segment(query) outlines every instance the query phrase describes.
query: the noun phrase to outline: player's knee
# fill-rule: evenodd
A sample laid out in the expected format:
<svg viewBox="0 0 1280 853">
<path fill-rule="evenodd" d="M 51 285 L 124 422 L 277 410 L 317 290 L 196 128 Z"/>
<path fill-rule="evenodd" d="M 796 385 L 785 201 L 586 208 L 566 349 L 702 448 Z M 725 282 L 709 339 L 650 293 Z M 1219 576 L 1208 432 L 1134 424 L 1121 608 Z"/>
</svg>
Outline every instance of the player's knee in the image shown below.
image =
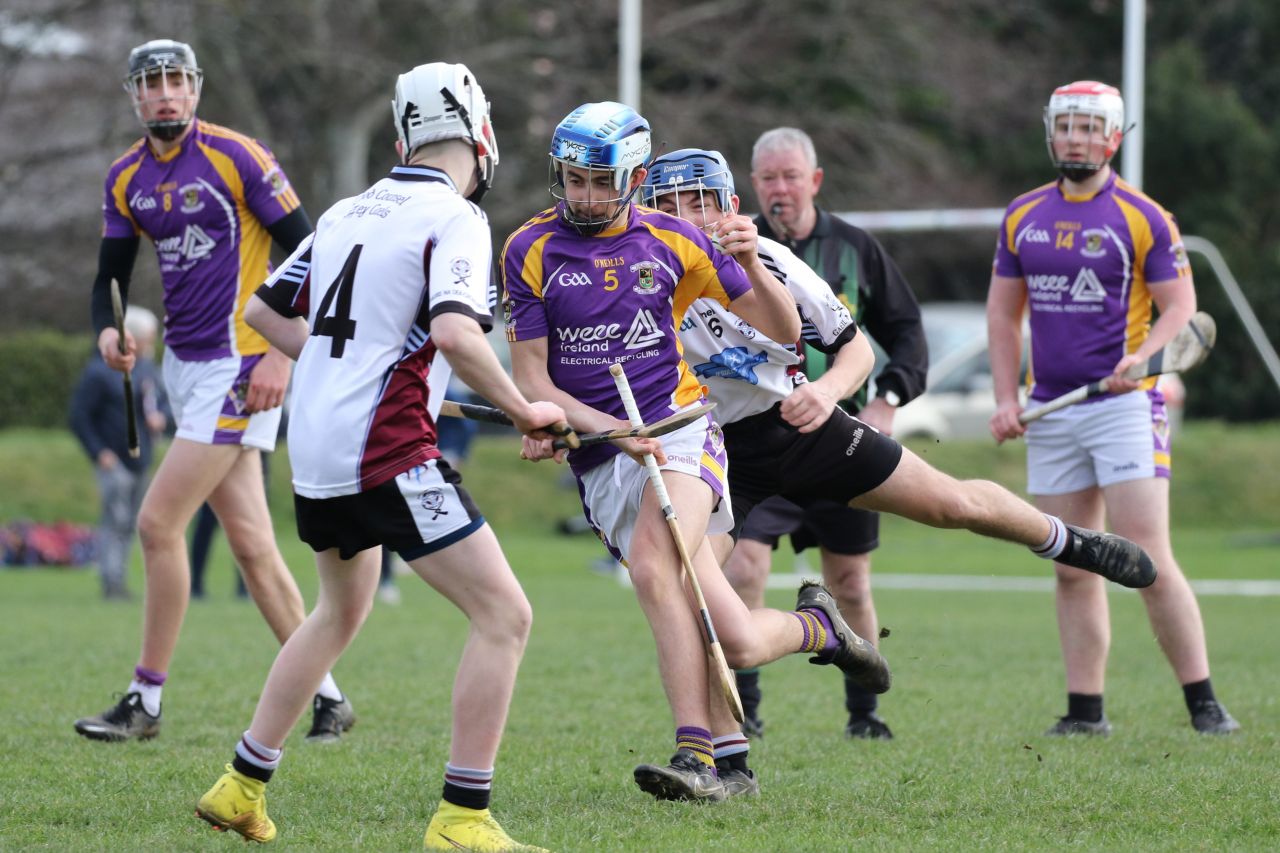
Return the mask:
<svg viewBox="0 0 1280 853">
<path fill-rule="evenodd" d="M 971 526 L 982 517 L 982 506 L 975 496 L 977 492 L 993 484 L 983 481 L 965 481 L 960 488 L 938 495 L 932 505 L 930 525 L 941 529 L 957 529 Z"/>
<path fill-rule="evenodd" d="M 138 515 L 137 528 L 140 542 L 144 550 L 149 550 L 173 544 L 175 540 L 180 542 L 182 538 L 182 533 L 180 529 L 175 529 L 167 517 L 159 513 L 144 508 Z"/>
</svg>

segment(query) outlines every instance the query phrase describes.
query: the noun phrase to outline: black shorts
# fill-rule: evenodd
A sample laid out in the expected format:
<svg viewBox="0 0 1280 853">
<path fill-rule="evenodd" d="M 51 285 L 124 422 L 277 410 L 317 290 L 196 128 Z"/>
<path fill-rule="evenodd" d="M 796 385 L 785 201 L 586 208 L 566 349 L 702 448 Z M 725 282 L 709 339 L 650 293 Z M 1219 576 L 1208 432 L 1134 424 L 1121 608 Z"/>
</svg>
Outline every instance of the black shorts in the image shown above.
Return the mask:
<svg viewBox="0 0 1280 853">
<path fill-rule="evenodd" d="M 782 419 L 779 404 L 764 412 L 729 425 L 723 429 L 729 461 L 729 482 L 738 533 L 756 505 L 776 494 L 804 508 L 818 502 L 834 503 L 842 510 L 855 498 L 878 487 L 893 473 L 902 458 L 901 444 L 837 408 L 819 431 L 802 434 Z M 873 546 L 878 537 L 878 523 L 868 531 L 863 521 L 863 531 L 851 539 L 844 537 L 842 546 L 828 548 L 843 553 L 864 553 L 843 548 Z M 823 528 L 837 528 L 852 517 L 840 511 L 833 522 L 819 521 Z M 837 542 L 835 531 L 826 541 Z M 819 511 L 825 517 L 832 513 Z"/>
<path fill-rule="evenodd" d="M 465 538 L 486 523 L 471 497 L 461 486 L 461 475 L 440 458 L 417 466 L 378 486 L 356 494 L 320 499 L 294 495 L 297 526 L 300 538 L 316 552 L 337 548 L 342 559 L 349 560 L 362 551 L 380 545 L 394 551 L 407 561 L 438 551 Z"/>
<path fill-rule="evenodd" d="M 855 508 L 829 501 L 816 501 L 802 507 L 780 496 L 774 496 L 756 505 L 740 526 L 740 538 L 765 543 L 776 549 L 780 538 L 789 534 L 793 550 L 797 552 L 817 546 L 833 553 L 848 555 L 868 553 L 878 548 L 879 513 Z"/>
</svg>

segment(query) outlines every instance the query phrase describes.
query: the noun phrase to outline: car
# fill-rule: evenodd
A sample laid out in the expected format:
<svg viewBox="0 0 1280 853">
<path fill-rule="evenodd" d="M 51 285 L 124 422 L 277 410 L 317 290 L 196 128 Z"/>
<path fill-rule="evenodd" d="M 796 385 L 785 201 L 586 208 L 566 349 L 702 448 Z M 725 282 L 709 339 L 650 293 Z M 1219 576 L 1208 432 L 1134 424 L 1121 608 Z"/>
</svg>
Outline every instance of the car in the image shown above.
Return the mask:
<svg viewBox="0 0 1280 853">
<path fill-rule="evenodd" d="M 921 304 L 921 312 L 930 358 L 926 392 L 899 409 L 894 418 L 895 438 L 964 439 L 990 438 L 989 421 L 995 410 L 994 388 L 988 346 L 985 302 L 935 302 Z M 1181 416 L 1186 391 L 1177 374 L 1166 374 L 1160 378 L 1159 386 L 1165 395 L 1172 427 L 1176 429 Z M 1020 375 L 1026 375 L 1029 332 L 1024 324 L 1024 347 Z M 877 366 L 887 359 L 877 348 Z"/>
</svg>

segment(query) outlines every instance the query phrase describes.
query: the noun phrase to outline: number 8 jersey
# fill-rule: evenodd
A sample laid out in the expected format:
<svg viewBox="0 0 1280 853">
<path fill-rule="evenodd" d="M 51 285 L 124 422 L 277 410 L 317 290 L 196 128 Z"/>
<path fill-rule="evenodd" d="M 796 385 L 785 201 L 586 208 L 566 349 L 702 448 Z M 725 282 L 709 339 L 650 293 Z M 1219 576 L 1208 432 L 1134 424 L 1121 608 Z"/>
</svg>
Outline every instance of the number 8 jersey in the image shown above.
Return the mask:
<svg viewBox="0 0 1280 853">
<path fill-rule="evenodd" d="M 445 172 L 424 166 L 399 166 L 364 193 L 338 202 L 320 218 L 315 232 L 258 291 L 258 296 L 284 317 L 305 317 L 312 332 L 298 359 L 290 400 L 288 444 L 295 493 L 310 498 L 329 498 L 369 490 L 437 456 L 435 422 L 451 370 L 430 339 L 430 320 L 444 312 L 459 312 L 473 318 L 488 332 L 497 295 L 491 277 L 492 250 L 487 220 L 480 208 L 462 198 Z"/>
</svg>

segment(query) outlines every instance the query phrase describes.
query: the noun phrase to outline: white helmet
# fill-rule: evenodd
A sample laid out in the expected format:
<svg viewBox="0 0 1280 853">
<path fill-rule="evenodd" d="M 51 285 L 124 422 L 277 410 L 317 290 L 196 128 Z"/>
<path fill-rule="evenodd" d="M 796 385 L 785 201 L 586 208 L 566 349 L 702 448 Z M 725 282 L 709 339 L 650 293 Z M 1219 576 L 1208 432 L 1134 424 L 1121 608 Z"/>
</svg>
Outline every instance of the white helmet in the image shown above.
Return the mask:
<svg viewBox="0 0 1280 853">
<path fill-rule="evenodd" d="M 435 62 L 421 65 L 399 76 L 392 105 L 396 132 L 403 145 L 406 159 L 418 147 L 434 142 L 452 139 L 464 139 L 474 146 L 477 163 L 477 187 L 468 200 L 479 203 L 492 184 L 499 155 L 490 115 L 490 106 L 478 81 L 466 66 L 460 63 Z"/>
<path fill-rule="evenodd" d="M 1123 133 L 1124 105 L 1120 91 L 1114 87 L 1097 81 L 1077 81 L 1055 89 L 1044 112 L 1047 144 L 1051 160 L 1062 175 L 1071 180 L 1080 181 L 1086 179 L 1097 172 L 1110 161 L 1118 148 L 1122 137 L 1116 137 L 1117 131 Z M 1101 162 L 1060 161 L 1053 151 L 1053 138 L 1056 119 L 1064 114 L 1073 122 L 1076 116 L 1098 116 L 1104 119 L 1103 134 L 1108 142 Z"/>
</svg>

